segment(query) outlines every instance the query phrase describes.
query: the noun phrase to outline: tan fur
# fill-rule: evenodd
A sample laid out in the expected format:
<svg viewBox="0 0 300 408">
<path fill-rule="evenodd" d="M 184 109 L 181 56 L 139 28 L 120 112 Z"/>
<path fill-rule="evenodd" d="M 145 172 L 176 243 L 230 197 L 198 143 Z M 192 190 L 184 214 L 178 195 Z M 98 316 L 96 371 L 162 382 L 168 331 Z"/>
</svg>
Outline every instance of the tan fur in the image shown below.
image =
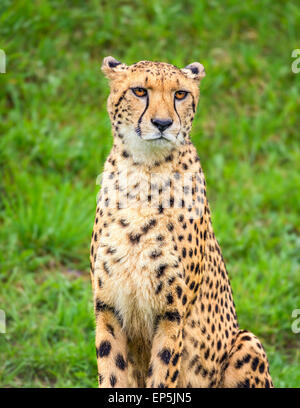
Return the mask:
<svg viewBox="0 0 300 408">
<path fill-rule="evenodd" d="M 105 165 L 91 244 L 91 269 L 96 315 L 96 345 L 98 361 L 99 383 L 101 387 L 203 387 L 272 386 L 266 355 L 255 335 L 243 336 L 238 326 L 230 285 L 220 249 L 213 232 L 206 193 L 205 180 L 197 153 L 189 138 L 189 134 L 199 97 L 199 81 L 205 76 L 202 64 L 194 63 L 181 70 L 169 64 L 143 61 L 128 67 L 110 57 L 106 57 L 102 69 L 110 81 L 111 92 L 107 102 L 114 135 L 114 145 Z M 173 120 L 171 125 L 160 134 L 152 119 Z M 137 87 L 147 89 L 147 97 L 137 97 L 132 89 Z M 176 100 L 174 93 L 181 90 L 188 92 L 183 100 Z"/>
</svg>

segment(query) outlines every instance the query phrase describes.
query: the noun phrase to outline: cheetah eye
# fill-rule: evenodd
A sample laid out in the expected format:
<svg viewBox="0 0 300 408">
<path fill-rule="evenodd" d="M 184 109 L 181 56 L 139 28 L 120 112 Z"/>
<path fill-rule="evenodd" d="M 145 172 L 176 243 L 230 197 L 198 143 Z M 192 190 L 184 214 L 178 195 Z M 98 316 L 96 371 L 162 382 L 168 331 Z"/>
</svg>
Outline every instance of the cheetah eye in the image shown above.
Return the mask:
<svg viewBox="0 0 300 408">
<path fill-rule="evenodd" d="M 184 98 L 186 97 L 188 93 L 187 91 L 180 90 L 176 92 L 175 93 L 175 99 L 180 100 L 186 99 Z"/>
<path fill-rule="evenodd" d="M 138 97 L 143 97 L 147 95 L 147 90 L 143 88 L 139 87 L 134 87 L 136 88 L 131 88 L 132 92 Z"/>
</svg>

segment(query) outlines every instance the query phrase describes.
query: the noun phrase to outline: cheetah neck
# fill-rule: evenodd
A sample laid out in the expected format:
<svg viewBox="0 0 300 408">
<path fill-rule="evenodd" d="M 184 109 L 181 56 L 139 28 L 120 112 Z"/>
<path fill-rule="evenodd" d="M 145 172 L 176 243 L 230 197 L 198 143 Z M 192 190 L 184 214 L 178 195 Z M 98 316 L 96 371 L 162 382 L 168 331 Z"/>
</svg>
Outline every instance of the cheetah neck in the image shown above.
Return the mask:
<svg viewBox="0 0 300 408">
<path fill-rule="evenodd" d="M 107 202 L 103 206 L 112 206 L 112 199 L 118 208 L 125 208 L 132 207 L 134 202 L 135 208 L 156 208 L 161 206 L 166 209 L 170 207 L 171 213 L 174 208 L 188 207 L 189 199 L 192 204 L 196 197 L 197 191 L 201 192 L 204 198 L 202 204 L 204 208 L 206 205 L 206 185 L 204 176 L 196 150 L 190 140 L 187 140 L 185 144 L 174 150 L 160 161 L 158 160 L 152 164 L 136 163 L 126 145 L 120 141 L 116 141 L 105 164 L 102 181 L 102 190 L 107 197 Z"/>
<path fill-rule="evenodd" d="M 121 167 L 135 168 L 139 171 L 146 172 L 152 171 L 157 172 L 161 171 L 166 172 L 180 171 L 185 170 L 182 166 L 184 156 L 187 161 L 189 156 L 192 157 L 190 161 L 197 162 L 197 169 L 202 172 L 199 159 L 196 150 L 188 136 L 184 139 L 179 139 L 177 144 L 164 140 L 143 140 L 139 138 L 133 138 L 128 134 L 121 134 L 115 131 L 114 134 L 114 144 L 109 157 L 114 157 Z"/>
</svg>

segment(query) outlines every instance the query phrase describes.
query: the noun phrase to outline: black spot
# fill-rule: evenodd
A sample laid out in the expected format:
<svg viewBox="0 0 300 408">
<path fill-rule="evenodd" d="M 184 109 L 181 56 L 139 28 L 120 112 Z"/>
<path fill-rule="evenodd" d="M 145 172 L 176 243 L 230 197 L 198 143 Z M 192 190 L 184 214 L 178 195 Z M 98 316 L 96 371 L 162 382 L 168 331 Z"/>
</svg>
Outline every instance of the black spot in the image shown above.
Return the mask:
<svg viewBox="0 0 300 408">
<path fill-rule="evenodd" d="M 158 213 L 161 213 L 159 214 L 163 213 L 164 209 L 162 204 L 159 204 L 158 209 Z"/>
<path fill-rule="evenodd" d="M 175 366 L 177 363 L 179 359 L 180 355 L 179 353 L 176 353 L 172 361 L 173 366 Z"/>
<path fill-rule="evenodd" d="M 98 299 L 97 298 L 95 305 L 95 309 L 96 313 L 98 312 L 102 312 L 108 310 L 112 311 L 114 314 L 114 308 L 111 307 L 106 304 Z"/>
<path fill-rule="evenodd" d="M 126 367 L 126 363 L 122 355 L 120 354 L 119 353 L 116 357 L 116 365 L 119 369 L 123 371 Z"/>
<path fill-rule="evenodd" d="M 168 223 L 167 226 L 167 227 L 170 232 L 173 231 L 174 227 L 172 223 Z"/>
<path fill-rule="evenodd" d="M 145 234 L 146 233 L 150 230 L 149 229 L 155 226 L 157 221 L 154 219 L 152 219 L 148 222 L 150 223 L 145 224 L 142 228 L 142 230 Z"/>
<path fill-rule="evenodd" d="M 168 320 L 174 322 L 172 321 L 177 321 L 177 323 L 180 323 L 181 318 L 179 313 L 176 309 L 175 311 L 169 311 L 164 314 L 164 319 Z"/>
<path fill-rule="evenodd" d="M 202 368 L 201 364 L 198 364 L 195 370 L 195 374 L 198 375 L 200 372 Z"/>
<path fill-rule="evenodd" d="M 173 297 L 171 293 L 170 293 L 166 296 L 167 302 L 168 304 L 172 304 L 173 302 Z"/>
<path fill-rule="evenodd" d="M 100 374 L 98 374 L 99 384 L 101 385 L 103 383 L 104 377 Z"/>
<path fill-rule="evenodd" d="M 129 153 L 125 150 L 122 152 L 122 156 L 125 158 L 128 158 L 129 157 Z"/>
<path fill-rule="evenodd" d="M 170 358 L 171 358 L 171 354 L 170 350 L 165 348 L 161 351 L 160 352 L 158 355 L 165 364 L 169 364 Z"/>
<path fill-rule="evenodd" d="M 265 365 L 264 362 L 262 362 L 259 367 L 259 372 L 262 373 L 263 373 L 265 369 Z"/>
<path fill-rule="evenodd" d="M 175 382 L 178 376 L 179 372 L 180 371 L 176 370 L 173 375 L 171 379 L 171 382 Z"/>
<path fill-rule="evenodd" d="M 120 219 L 120 222 L 121 226 L 125 227 L 129 225 L 129 223 L 124 219 Z"/>
<path fill-rule="evenodd" d="M 203 378 L 205 378 L 207 376 L 208 372 L 205 368 L 204 370 L 203 368 L 202 373 Z"/>
<path fill-rule="evenodd" d="M 139 243 L 141 235 L 142 234 L 137 234 L 131 233 L 129 234 L 129 238 L 131 242 L 131 243 L 135 244 Z"/>
<path fill-rule="evenodd" d="M 243 359 L 244 363 L 249 363 L 250 359 L 251 361 L 251 356 L 252 355 L 248 354 L 246 356 L 245 355 Z"/>
<path fill-rule="evenodd" d="M 150 377 L 153 375 L 153 369 L 152 365 L 150 365 L 148 371 L 147 376 Z"/>
<path fill-rule="evenodd" d="M 250 341 L 251 339 L 251 337 L 249 336 L 244 336 L 240 339 L 243 341 Z"/>
<path fill-rule="evenodd" d="M 256 371 L 256 369 L 258 365 L 259 361 L 258 357 L 255 357 L 252 362 L 252 363 L 251 367 L 253 371 Z"/>
<path fill-rule="evenodd" d="M 250 388 L 250 385 L 248 377 L 244 382 L 240 382 L 237 384 L 237 388 Z"/>
<path fill-rule="evenodd" d="M 240 360 L 238 359 L 235 365 L 235 366 L 237 369 L 241 368 L 244 364 L 249 363 L 250 359 L 251 361 L 251 356 L 250 354 L 246 354 L 243 358 L 244 359 Z"/>
<path fill-rule="evenodd" d="M 157 286 L 155 292 L 155 294 L 159 294 L 161 292 L 163 285 L 163 284 L 161 281 Z"/>
<path fill-rule="evenodd" d="M 111 343 L 108 341 L 102 341 L 98 350 L 98 356 L 100 357 L 104 357 L 108 356 L 111 350 Z"/>
<path fill-rule="evenodd" d="M 187 301 L 187 297 L 185 294 L 182 299 L 182 304 L 185 305 Z"/>
<path fill-rule="evenodd" d="M 155 250 L 150 254 L 150 258 L 153 259 L 155 259 L 162 255 L 162 251 L 160 250 Z"/>
<path fill-rule="evenodd" d="M 171 284 L 175 281 L 175 277 L 170 277 L 172 278 L 169 278 L 168 283 L 169 285 L 173 285 Z"/>
<path fill-rule="evenodd" d="M 224 353 L 221 358 L 220 361 L 221 364 L 224 360 L 225 362 L 225 358 L 226 359 L 228 355 L 227 352 L 224 352 Z"/>
<path fill-rule="evenodd" d="M 111 375 L 110 378 L 110 383 L 113 388 L 116 384 L 117 380 L 117 379 L 115 375 Z"/>
<path fill-rule="evenodd" d="M 236 362 L 235 367 L 236 369 L 240 369 L 243 365 L 243 361 L 238 359 Z"/>
<path fill-rule="evenodd" d="M 182 289 L 179 285 L 178 287 L 177 285 L 176 290 L 178 298 L 181 298 L 182 294 Z"/>
<path fill-rule="evenodd" d="M 217 343 L 217 349 L 220 350 L 222 345 L 221 341 L 219 340 Z"/>
<path fill-rule="evenodd" d="M 101 312 L 107 308 L 105 307 L 109 307 L 106 304 L 98 299 L 97 299 L 95 303 L 95 311 L 97 312 Z"/>
<path fill-rule="evenodd" d="M 159 266 L 156 271 L 157 273 L 156 277 L 158 278 L 162 276 L 164 273 L 167 266 L 167 264 L 163 264 L 159 265 Z"/>
<path fill-rule="evenodd" d="M 107 262 L 103 262 L 103 267 L 104 271 L 108 274 L 110 274 L 110 272 Z"/>
</svg>

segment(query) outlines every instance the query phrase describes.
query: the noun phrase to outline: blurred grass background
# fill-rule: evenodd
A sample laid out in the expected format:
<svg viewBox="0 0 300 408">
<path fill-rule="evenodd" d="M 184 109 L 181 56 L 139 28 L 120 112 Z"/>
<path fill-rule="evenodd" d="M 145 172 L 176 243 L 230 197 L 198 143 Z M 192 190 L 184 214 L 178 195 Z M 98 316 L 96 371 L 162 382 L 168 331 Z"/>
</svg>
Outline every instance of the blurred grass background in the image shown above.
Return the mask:
<svg viewBox="0 0 300 408">
<path fill-rule="evenodd" d="M 0 0 L 0 46 L 7 54 L 7 73 L 0 76 L 0 306 L 7 314 L 7 334 L 0 334 L 0 387 L 96 387 L 96 362 L 94 346 L 94 322 L 89 274 L 89 247 L 98 188 L 95 182 L 112 144 L 109 121 L 105 105 L 109 87 L 100 72 L 101 59 L 109 54 L 129 64 L 145 59 L 169 62 L 181 67 L 194 61 L 202 61 L 208 74 L 201 84 L 201 98 L 192 133 L 206 176 L 215 232 L 220 243 L 231 279 L 240 326 L 251 330 L 260 337 L 267 351 L 274 383 L 278 387 L 300 387 L 300 335 L 292 332 L 292 310 L 300 308 L 300 159 L 299 136 L 300 74 L 291 73 L 292 50 L 300 47 L 300 6 L 298 1 L 209 1 L 189 0 L 183 1 L 79 1 L 22 1 Z"/>
</svg>

